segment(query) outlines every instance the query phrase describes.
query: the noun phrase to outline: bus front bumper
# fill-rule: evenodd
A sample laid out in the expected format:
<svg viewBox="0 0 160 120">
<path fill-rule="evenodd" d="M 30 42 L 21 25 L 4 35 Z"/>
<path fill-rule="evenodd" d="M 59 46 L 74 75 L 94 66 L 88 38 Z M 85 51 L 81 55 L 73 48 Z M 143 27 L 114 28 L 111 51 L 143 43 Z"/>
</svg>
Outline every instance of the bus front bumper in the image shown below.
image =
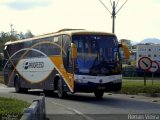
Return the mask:
<svg viewBox="0 0 160 120">
<path fill-rule="evenodd" d="M 75 83 L 75 86 L 74 91 L 77 92 L 93 92 L 97 90 L 102 90 L 106 92 L 117 91 L 121 90 L 121 88 L 122 80 L 117 80 L 115 81 L 110 82 L 106 83 L 94 83 L 90 82 L 84 83 L 77 82 L 75 81 L 74 85 Z"/>
</svg>

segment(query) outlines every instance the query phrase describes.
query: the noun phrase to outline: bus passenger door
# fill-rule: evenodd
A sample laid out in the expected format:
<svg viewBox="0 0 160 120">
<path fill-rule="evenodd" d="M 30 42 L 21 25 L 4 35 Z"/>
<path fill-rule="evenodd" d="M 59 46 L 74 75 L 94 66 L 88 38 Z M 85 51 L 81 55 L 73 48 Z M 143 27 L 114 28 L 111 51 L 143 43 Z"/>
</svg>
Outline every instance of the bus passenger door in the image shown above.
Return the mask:
<svg viewBox="0 0 160 120">
<path fill-rule="evenodd" d="M 71 92 L 74 92 L 74 77 L 73 70 L 72 59 L 72 55 L 71 51 L 72 53 L 71 46 L 71 40 L 70 36 L 66 35 L 63 35 L 62 38 L 62 50 L 63 48 L 62 53 L 62 57 L 63 61 L 64 69 L 65 72 L 63 72 L 67 83 L 70 88 Z"/>
<path fill-rule="evenodd" d="M 73 91 L 74 89 L 74 71 L 73 67 L 72 54 L 71 48 L 70 46 L 67 50 L 67 74 L 69 79 L 70 85 L 72 89 Z"/>
</svg>

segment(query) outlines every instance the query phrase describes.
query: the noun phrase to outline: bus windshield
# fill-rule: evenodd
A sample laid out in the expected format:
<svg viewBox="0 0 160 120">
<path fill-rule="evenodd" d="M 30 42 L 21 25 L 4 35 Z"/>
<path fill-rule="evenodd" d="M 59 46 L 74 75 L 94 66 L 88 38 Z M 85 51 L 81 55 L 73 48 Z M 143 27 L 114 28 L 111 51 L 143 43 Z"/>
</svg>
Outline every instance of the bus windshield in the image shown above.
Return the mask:
<svg viewBox="0 0 160 120">
<path fill-rule="evenodd" d="M 78 74 L 97 75 L 110 75 L 117 74 L 119 73 L 121 68 L 120 66 L 120 62 L 118 48 L 118 42 L 116 36 L 106 35 L 75 35 L 72 37 L 72 41 L 76 44 L 77 48 L 78 55 L 76 60 L 75 63 L 75 73 Z"/>
</svg>

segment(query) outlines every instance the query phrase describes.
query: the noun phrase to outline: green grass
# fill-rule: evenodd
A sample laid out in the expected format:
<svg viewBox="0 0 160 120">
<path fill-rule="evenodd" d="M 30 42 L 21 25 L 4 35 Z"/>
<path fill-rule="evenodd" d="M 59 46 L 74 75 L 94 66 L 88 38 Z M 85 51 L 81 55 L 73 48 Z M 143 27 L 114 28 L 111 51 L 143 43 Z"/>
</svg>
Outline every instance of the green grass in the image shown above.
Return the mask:
<svg viewBox="0 0 160 120">
<path fill-rule="evenodd" d="M 147 80 L 146 85 L 145 87 L 144 85 L 144 81 L 142 79 L 136 80 L 124 80 L 123 78 L 122 84 L 122 88 L 120 92 L 123 93 L 128 94 L 132 94 L 145 93 L 152 94 L 156 93 L 160 93 L 160 80 L 154 80 L 154 84 L 152 86 L 152 82 L 151 80 Z"/>
<path fill-rule="evenodd" d="M 29 107 L 30 104 L 24 101 L 19 100 L 12 98 L 6 98 L 0 97 L 0 119 L 6 117 L 11 116 L 12 118 L 15 117 L 17 119 L 21 118 L 21 117 L 23 113 L 23 109 Z"/>
</svg>

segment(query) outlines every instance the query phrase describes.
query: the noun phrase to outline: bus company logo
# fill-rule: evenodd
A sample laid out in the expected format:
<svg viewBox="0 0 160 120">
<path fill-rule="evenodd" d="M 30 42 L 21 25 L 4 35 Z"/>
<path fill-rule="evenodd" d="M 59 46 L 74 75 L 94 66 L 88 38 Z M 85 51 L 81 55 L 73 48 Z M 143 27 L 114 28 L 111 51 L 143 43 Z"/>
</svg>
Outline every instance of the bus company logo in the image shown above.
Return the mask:
<svg viewBox="0 0 160 120">
<path fill-rule="evenodd" d="M 28 61 L 24 61 L 23 66 L 24 69 L 26 70 L 30 68 L 44 68 L 44 62 L 36 62 Z"/>
<path fill-rule="evenodd" d="M 29 62 L 27 61 L 25 61 L 23 65 L 23 67 L 26 71 L 27 70 L 29 66 Z"/>
</svg>

